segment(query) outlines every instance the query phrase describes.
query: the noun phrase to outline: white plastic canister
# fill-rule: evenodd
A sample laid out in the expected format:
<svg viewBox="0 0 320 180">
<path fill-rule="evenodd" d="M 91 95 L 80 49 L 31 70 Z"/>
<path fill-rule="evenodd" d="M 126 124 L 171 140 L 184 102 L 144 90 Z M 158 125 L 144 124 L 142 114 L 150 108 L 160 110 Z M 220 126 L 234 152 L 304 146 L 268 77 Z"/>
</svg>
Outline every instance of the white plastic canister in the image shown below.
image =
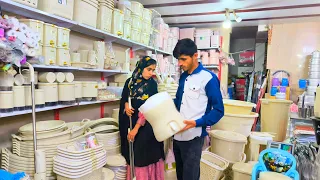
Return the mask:
<svg viewBox="0 0 320 180">
<path fill-rule="evenodd" d="M 97 97 L 98 95 L 98 83 L 96 82 L 88 81 L 84 81 L 86 82 L 82 82 L 82 97 L 87 98 Z"/>
<path fill-rule="evenodd" d="M 38 105 L 44 105 L 45 103 L 45 94 L 43 89 L 36 89 L 35 92 L 35 104 Z"/>
<path fill-rule="evenodd" d="M 64 48 L 69 48 L 70 42 L 70 29 L 65 28 L 61 27 L 58 27 L 58 32 L 57 47 Z"/>
<path fill-rule="evenodd" d="M 44 63 L 46 64 L 44 65 L 55 65 L 56 63 L 56 49 L 55 47 L 47 46 L 43 46 L 43 52 L 42 52 L 45 59 Z"/>
<path fill-rule="evenodd" d="M 13 100 L 13 91 L 0 91 L 0 110 L 11 109 L 13 109 L 14 105 Z"/>
<path fill-rule="evenodd" d="M 70 60 L 70 56 L 69 49 L 65 48 L 57 48 L 57 52 L 56 61 L 57 65 L 62 66 L 70 66 L 71 64 Z"/>
<path fill-rule="evenodd" d="M 56 26 L 52 24 L 44 23 L 44 40 L 43 44 L 44 46 L 48 46 L 55 47 L 57 44 L 57 34 L 58 30 L 57 26 Z"/>
<path fill-rule="evenodd" d="M 143 18 L 145 21 L 149 21 L 151 24 L 152 15 L 152 11 L 150 9 L 144 8 L 143 9 Z"/>
<path fill-rule="evenodd" d="M 137 29 L 133 29 L 132 27 L 131 32 L 131 40 L 137 42 L 139 42 L 140 44 L 141 40 L 141 31 Z"/>
<path fill-rule="evenodd" d="M 80 53 L 71 53 L 71 62 L 80 62 L 81 57 Z"/>
<path fill-rule="evenodd" d="M 107 32 L 110 33 L 111 33 L 112 20 L 113 16 L 113 9 L 110 8 L 110 7 L 102 5 L 101 4 L 98 11 L 97 28 Z"/>
<path fill-rule="evenodd" d="M 1 71 L 0 72 L 0 86 L 3 87 L 12 87 L 14 84 L 14 76 L 5 72 Z"/>
<path fill-rule="evenodd" d="M 150 40 L 150 34 L 144 33 L 142 33 L 141 36 L 141 43 L 145 45 L 148 45 Z"/>
<path fill-rule="evenodd" d="M 142 33 L 151 34 L 151 32 L 152 26 L 150 22 L 144 21 L 142 23 Z"/>
<path fill-rule="evenodd" d="M 131 6 L 132 14 L 139 15 L 137 16 L 142 17 L 143 15 L 143 5 L 140 3 L 136 1 L 131 1 Z"/>
<path fill-rule="evenodd" d="M 19 19 L 19 22 L 22 23 L 26 24 L 28 26 L 34 31 L 38 33 L 39 37 L 39 43 L 42 44 L 43 44 L 44 41 L 43 40 L 44 36 L 43 38 L 44 32 L 44 22 L 32 19 Z"/>
<path fill-rule="evenodd" d="M 75 87 L 75 98 L 77 99 L 82 98 L 82 82 L 80 81 L 74 81 Z"/>
<path fill-rule="evenodd" d="M 24 86 L 13 86 L 13 97 L 14 107 L 20 108 L 21 107 L 25 107 L 26 103 L 25 105 L 25 91 Z"/>
<path fill-rule="evenodd" d="M 58 102 L 58 83 L 40 83 L 38 84 L 39 88 L 39 89 L 43 89 L 45 94 L 45 102 L 47 103 L 54 102 Z"/>
<path fill-rule="evenodd" d="M 113 12 L 112 30 L 112 33 L 120 37 L 123 37 L 124 23 L 124 15 L 122 11 L 118 9 L 114 9 Z"/>
<path fill-rule="evenodd" d="M 32 101 L 31 90 L 31 86 L 24 86 L 25 96 L 25 106 L 29 107 L 32 106 Z"/>
<path fill-rule="evenodd" d="M 69 72 L 68 73 L 64 73 L 65 77 L 65 82 L 72 83 L 74 80 L 74 74 Z"/>
<path fill-rule="evenodd" d="M 124 38 L 129 39 L 131 39 L 131 23 L 128 21 L 124 21 Z"/>
<path fill-rule="evenodd" d="M 211 151 L 216 154 L 232 162 L 240 162 L 245 149 L 245 146 L 247 142 L 247 138 L 241 134 L 233 132 L 227 131 L 217 130 L 213 130 L 210 132 L 211 138 Z"/>
<path fill-rule="evenodd" d="M 56 82 L 61 83 L 63 83 L 65 80 L 65 74 L 61 72 L 55 72 L 56 78 Z"/>
<path fill-rule="evenodd" d="M 22 72 L 22 76 L 23 75 L 25 79 L 24 84 L 26 85 L 30 85 L 31 83 L 30 76 L 30 72 L 27 70 L 23 70 Z M 38 72 L 36 71 L 34 71 L 34 84 L 38 84 Z"/>
<path fill-rule="evenodd" d="M 142 29 L 142 18 L 139 16 L 133 14 L 132 17 L 132 28 L 140 30 Z"/>
<path fill-rule="evenodd" d="M 59 83 L 58 87 L 59 101 L 74 101 L 75 99 L 75 84 L 73 83 Z"/>
</svg>

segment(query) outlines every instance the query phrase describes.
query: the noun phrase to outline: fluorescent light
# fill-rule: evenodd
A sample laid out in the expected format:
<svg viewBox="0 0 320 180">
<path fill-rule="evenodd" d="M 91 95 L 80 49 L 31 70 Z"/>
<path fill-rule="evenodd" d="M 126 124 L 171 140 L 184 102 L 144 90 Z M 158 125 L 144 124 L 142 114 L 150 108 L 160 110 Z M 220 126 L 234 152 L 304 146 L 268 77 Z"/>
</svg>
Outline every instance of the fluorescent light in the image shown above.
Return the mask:
<svg viewBox="0 0 320 180">
<path fill-rule="evenodd" d="M 231 21 L 228 19 L 226 19 L 223 23 L 223 28 L 228 29 L 230 29 L 232 25 Z"/>
</svg>

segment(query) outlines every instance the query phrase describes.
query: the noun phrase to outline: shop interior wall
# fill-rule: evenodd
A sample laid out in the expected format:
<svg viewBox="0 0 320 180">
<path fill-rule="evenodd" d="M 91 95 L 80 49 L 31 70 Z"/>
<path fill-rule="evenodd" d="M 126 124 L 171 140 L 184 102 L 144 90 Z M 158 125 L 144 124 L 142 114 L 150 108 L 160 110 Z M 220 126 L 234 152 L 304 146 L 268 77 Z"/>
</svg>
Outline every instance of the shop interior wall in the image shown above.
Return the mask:
<svg viewBox="0 0 320 180">
<path fill-rule="evenodd" d="M 291 76 L 290 82 L 292 90 L 292 94 L 291 98 L 296 101 L 298 97 L 303 91 L 298 88 L 298 80 L 301 78 L 308 79 L 308 71 L 309 61 L 311 57 L 311 53 L 316 50 L 320 50 L 320 23 L 319 18 L 317 21 L 311 22 L 300 22 L 281 24 L 274 24 L 272 27 L 272 32 L 271 41 L 269 36 L 269 42 L 267 58 L 267 69 L 270 69 L 272 73 L 277 70 L 285 70 L 289 72 Z"/>
</svg>

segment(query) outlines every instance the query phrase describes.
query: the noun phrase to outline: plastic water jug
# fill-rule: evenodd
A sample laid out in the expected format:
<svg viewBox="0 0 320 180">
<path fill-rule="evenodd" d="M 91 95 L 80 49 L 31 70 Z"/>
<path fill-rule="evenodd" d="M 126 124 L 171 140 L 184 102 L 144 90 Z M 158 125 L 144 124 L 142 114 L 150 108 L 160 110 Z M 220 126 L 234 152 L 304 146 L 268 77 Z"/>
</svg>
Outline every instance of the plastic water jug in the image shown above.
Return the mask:
<svg viewBox="0 0 320 180">
<path fill-rule="evenodd" d="M 156 94 L 149 98 L 139 109 L 139 111 L 143 113 L 146 119 L 151 125 L 153 129 L 157 141 L 161 142 L 167 139 L 177 133 L 185 127 L 185 125 L 182 120 L 184 120 L 180 114 L 177 110 L 173 101 L 170 95 L 166 92 L 163 92 Z"/>
</svg>

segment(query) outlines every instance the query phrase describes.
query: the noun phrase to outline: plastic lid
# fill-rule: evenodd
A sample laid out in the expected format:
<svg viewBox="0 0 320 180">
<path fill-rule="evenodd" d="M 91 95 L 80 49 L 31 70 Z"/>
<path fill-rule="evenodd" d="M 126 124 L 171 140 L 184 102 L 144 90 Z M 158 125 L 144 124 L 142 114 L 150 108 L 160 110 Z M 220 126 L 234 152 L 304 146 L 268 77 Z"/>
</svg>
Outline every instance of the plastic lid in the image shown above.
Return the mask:
<svg viewBox="0 0 320 180">
<path fill-rule="evenodd" d="M 256 104 L 249 102 L 241 101 L 237 100 L 223 99 L 223 103 L 227 105 L 239 106 L 248 107 L 256 107 Z"/>
<path fill-rule="evenodd" d="M 233 114 L 225 113 L 225 116 L 236 117 L 251 118 L 257 117 L 260 115 L 258 113 L 252 112 L 251 111 L 250 115 L 244 114 Z"/>
<path fill-rule="evenodd" d="M 275 99 L 260 99 L 262 103 L 266 103 L 270 102 L 275 103 L 284 103 L 291 104 L 294 102 L 290 100 Z"/>
<path fill-rule="evenodd" d="M 234 142 L 240 142 L 247 143 L 247 139 L 244 135 L 234 132 L 228 131 L 216 130 L 212 130 L 211 132 L 210 130 L 210 135 L 211 135 L 216 138 L 227 141 Z"/>
<path fill-rule="evenodd" d="M 274 172 L 269 172 L 265 171 L 267 172 L 262 172 L 261 171 L 259 180 L 272 180 L 270 179 L 275 180 L 292 180 L 291 178 L 282 174 Z"/>
<path fill-rule="evenodd" d="M 126 165 L 126 161 L 124 157 L 120 155 L 116 155 L 114 156 L 109 156 L 108 155 L 106 164 L 109 166 L 117 167 L 118 166 L 124 166 Z"/>
<path fill-rule="evenodd" d="M 232 168 L 233 171 L 239 172 L 245 174 L 250 175 L 252 174 L 252 170 L 254 166 L 253 164 L 238 162 L 239 163 L 235 163 Z"/>
</svg>

